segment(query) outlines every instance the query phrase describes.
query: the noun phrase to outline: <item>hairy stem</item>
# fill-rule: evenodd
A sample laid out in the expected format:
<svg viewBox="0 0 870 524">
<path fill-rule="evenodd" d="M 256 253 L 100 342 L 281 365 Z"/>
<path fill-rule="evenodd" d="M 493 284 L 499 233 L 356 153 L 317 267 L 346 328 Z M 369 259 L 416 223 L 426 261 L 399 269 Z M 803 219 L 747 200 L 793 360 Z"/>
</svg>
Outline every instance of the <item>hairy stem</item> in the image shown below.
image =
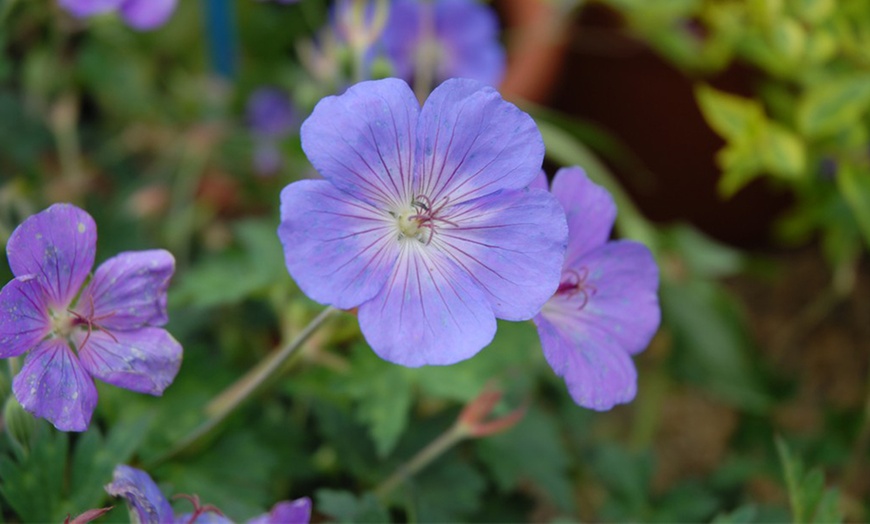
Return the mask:
<svg viewBox="0 0 870 524">
<path fill-rule="evenodd" d="M 221 423 L 239 406 L 248 399 L 265 383 L 278 374 L 291 355 L 329 318 L 339 310 L 330 306 L 325 309 L 306 326 L 290 343 L 281 349 L 271 354 L 209 402 L 204 409 L 207 419 L 168 451 L 156 459 L 151 466 L 164 461 L 182 452 L 205 436 Z"/>
</svg>

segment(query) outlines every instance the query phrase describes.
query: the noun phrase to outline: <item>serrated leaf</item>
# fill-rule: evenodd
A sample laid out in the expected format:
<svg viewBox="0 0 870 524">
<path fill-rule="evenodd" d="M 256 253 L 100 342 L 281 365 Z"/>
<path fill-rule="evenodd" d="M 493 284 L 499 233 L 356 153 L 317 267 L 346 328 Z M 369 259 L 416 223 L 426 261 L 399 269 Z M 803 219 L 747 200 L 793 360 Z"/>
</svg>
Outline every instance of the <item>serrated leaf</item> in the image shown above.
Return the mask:
<svg viewBox="0 0 870 524">
<path fill-rule="evenodd" d="M 772 174 L 793 179 L 804 173 L 806 168 L 806 153 L 804 144 L 798 136 L 790 130 L 774 122 L 768 122 L 764 129 L 762 151 L 764 168 Z"/>
<path fill-rule="evenodd" d="M 802 462 L 799 458 L 792 455 L 786 442 L 782 438 L 776 437 L 775 442 L 782 467 L 792 513 L 793 522 L 797 524 L 811 523 L 842 522 L 843 517 L 838 507 L 838 499 L 837 492 L 832 489 L 826 489 L 823 471 L 815 469 L 806 472 Z"/>
<path fill-rule="evenodd" d="M 831 135 L 858 123 L 870 104 L 870 74 L 861 74 L 821 83 L 808 89 L 798 103 L 797 112 L 797 118 L 798 126 L 804 135 L 810 138 L 818 138 Z"/>
<path fill-rule="evenodd" d="M 19 455 L 15 461 L 6 456 L 0 456 L 0 493 L 9 505 L 23 522 L 51 522 L 63 520 L 65 515 L 60 508 L 66 466 L 68 443 L 67 434 L 55 431 L 44 421 L 38 419 L 33 444 L 28 455 Z"/>
<path fill-rule="evenodd" d="M 491 471 L 500 489 L 506 491 L 515 489 L 521 481 L 530 481 L 539 487 L 541 492 L 548 494 L 559 509 L 565 511 L 574 511 L 572 488 L 568 468 L 570 459 L 552 416 L 536 409 L 530 409 L 522 421 L 509 431 L 478 441 L 476 445 L 481 459 Z"/>
</svg>

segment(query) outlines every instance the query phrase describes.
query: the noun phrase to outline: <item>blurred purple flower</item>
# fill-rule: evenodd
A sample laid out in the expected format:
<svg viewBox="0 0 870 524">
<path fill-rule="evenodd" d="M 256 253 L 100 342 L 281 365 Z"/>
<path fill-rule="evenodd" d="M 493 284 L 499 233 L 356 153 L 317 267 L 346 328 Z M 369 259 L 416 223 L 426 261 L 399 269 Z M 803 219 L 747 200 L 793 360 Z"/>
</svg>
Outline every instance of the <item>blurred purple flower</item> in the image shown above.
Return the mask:
<svg viewBox="0 0 870 524">
<path fill-rule="evenodd" d="M 498 19 L 491 8 L 475 0 L 397 0 L 393 3 L 388 21 L 381 38 L 387 55 L 392 62 L 396 75 L 410 82 L 420 64 L 429 64 L 436 69 L 431 72 L 437 84 L 451 77 L 471 78 L 495 86 L 500 83 L 504 74 L 506 60 L 504 51 L 498 39 Z"/>
<path fill-rule="evenodd" d="M 557 202 L 547 191 L 526 189 L 540 170 L 545 147 L 533 120 L 489 87 L 469 79 L 451 79 L 435 89 L 421 109 L 407 83 L 396 78 L 358 83 L 342 95 L 323 98 L 301 128 L 302 146 L 313 165 L 325 179 L 293 182 L 282 191 L 280 236 L 288 269 L 303 291 L 314 300 L 344 309 L 359 307 L 359 324 L 368 343 L 383 359 L 402 365 L 451 364 L 472 356 L 492 340 L 498 319 L 530 320 L 557 289 L 567 234 L 564 213 Z"/>
<path fill-rule="evenodd" d="M 538 330 L 546 359 L 557 375 L 564 378 L 571 395 L 578 405 L 597 410 L 608 410 L 616 404 L 630 402 L 636 394 L 636 371 L 630 356 L 646 348 L 659 326 L 660 312 L 657 295 L 658 269 L 650 252 L 642 243 L 626 240 L 608 241 L 617 211 L 612 198 L 606 190 L 590 181 L 579 167 L 560 169 L 553 182 L 552 192 L 564 208 L 568 218 L 569 239 L 559 288 L 534 320 Z M 546 188 L 546 178 L 542 172 L 533 187 Z"/>
<path fill-rule="evenodd" d="M 119 11 L 122 17 L 130 27 L 142 31 L 155 29 L 165 24 L 175 10 L 178 0 L 58 0 L 61 6 L 74 16 L 81 18 L 107 13 L 111 11 Z"/>
<path fill-rule="evenodd" d="M 279 142 L 294 131 L 297 125 L 295 112 L 291 100 L 284 91 L 276 88 L 263 87 L 258 89 L 252 93 L 248 100 L 246 111 L 248 124 L 254 139 L 254 167 L 256 172 L 262 174 L 270 174 L 279 170 L 282 164 L 282 158 L 279 146 Z"/>
<path fill-rule="evenodd" d="M 141 524 L 232 524 L 231 520 L 224 516 L 216 507 L 209 505 L 201 506 L 197 496 L 187 497 L 194 503 L 195 512 L 175 516 L 168 501 L 151 477 L 144 471 L 124 465 L 117 465 L 114 471 L 113 481 L 104 488 L 110 495 L 125 498 Z M 308 524 L 311 512 L 311 501 L 306 497 L 291 501 L 285 501 L 275 504 L 270 512 L 248 520 L 246 524 Z"/>
<path fill-rule="evenodd" d="M 174 269 L 174 257 L 164 249 L 121 253 L 100 265 L 88 283 L 88 276 L 94 262 L 96 243 L 96 227 L 90 215 L 71 204 L 56 204 L 25 220 L 12 234 L 7 244 L 8 263 L 15 277 L 0 290 L 0 359 L 27 354 L 25 363 L 13 381 L 13 391 L 20 404 L 30 413 L 47 419 L 62 431 L 85 431 L 98 400 L 93 377 L 118 387 L 159 396 L 173 380 L 180 367 L 182 348 L 169 333 L 158 327 L 167 323 L 166 290 Z"/>
</svg>

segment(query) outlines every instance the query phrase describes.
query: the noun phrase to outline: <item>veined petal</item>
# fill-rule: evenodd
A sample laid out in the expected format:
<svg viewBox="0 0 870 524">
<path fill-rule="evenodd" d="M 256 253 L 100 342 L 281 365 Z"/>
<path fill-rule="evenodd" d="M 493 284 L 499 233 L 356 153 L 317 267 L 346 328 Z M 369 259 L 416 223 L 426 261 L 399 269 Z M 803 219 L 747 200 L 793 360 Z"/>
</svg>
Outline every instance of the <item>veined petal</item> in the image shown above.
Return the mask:
<svg viewBox="0 0 870 524">
<path fill-rule="evenodd" d="M 549 182 L 545 173 L 544 170 L 540 170 L 538 174 L 529 186 L 528 185 L 529 189 L 539 189 L 549 191 Z"/>
<path fill-rule="evenodd" d="M 173 13 L 177 4 L 177 0 L 124 0 L 120 7 L 121 16 L 130 27 L 142 31 L 155 29 L 166 23 Z"/>
<path fill-rule="evenodd" d="M 414 137 L 420 107 L 408 85 L 398 78 L 357 83 L 341 95 L 326 97 L 319 102 L 310 116 L 300 128 L 302 146 L 308 158 L 322 176 L 347 193 L 382 208 L 393 208 L 409 204 L 413 196 L 415 142 Z"/>
<path fill-rule="evenodd" d="M 168 320 L 166 309 L 167 289 L 175 267 L 174 257 L 166 250 L 148 250 L 147 251 L 125 252 L 111 258 L 100 265 L 95 272 L 94 277 L 81 294 L 75 309 L 83 317 L 93 319 L 94 323 L 106 329 L 135 329 L 146 325 L 163 326 Z"/>
<path fill-rule="evenodd" d="M 24 365 L 13 380 L 13 391 L 20 404 L 29 412 L 38 417 L 45 418 L 61 431 L 86 431 L 97 402 L 97 392 L 93 381 L 82 367 L 65 340 L 52 338 L 42 342 L 27 354 Z"/>
<path fill-rule="evenodd" d="M 44 288 L 50 303 L 65 309 L 81 287 L 93 265 L 96 247 L 96 225 L 88 213 L 70 204 L 55 204 L 47 209 L 28 218 L 14 230 L 7 244 L 7 252 L 10 266 L 15 276 L 37 275 Z"/>
<path fill-rule="evenodd" d="M 484 294 L 465 272 L 436 250 L 430 249 L 415 240 L 406 240 L 402 245 L 402 252 L 389 280 L 377 296 L 359 307 L 360 326 L 364 336 L 374 351 L 385 360 L 409 367 L 428 365 L 449 365 L 471 357 L 490 342 L 495 334 L 496 324 L 492 310 Z"/>
<path fill-rule="evenodd" d="M 457 226 L 438 228 L 433 236 L 432 245 L 454 261 L 485 293 L 496 317 L 514 321 L 531 319 L 558 288 L 567 237 L 567 230 L 564 213 L 556 199 L 546 191 L 533 189 L 503 191 L 451 208 L 445 218 Z"/>
<path fill-rule="evenodd" d="M 51 328 L 46 299 L 43 289 L 35 277 L 30 276 L 13 279 L 0 290 L 0 358 L 7 358 L 17 356 L 36 346 L 49 332 Z"/>
<path fill-rule="evenodd" d="M 313 300 L 345 309 L 357 306 L 375 296 L 387 280 L 398 258 L 399 244 L 395 220 L 383 211 L 338 189 L 328 181 L 304 180 L 289 184 L 281 193 L 281 222 L 278 233 L 284 248 L 286 264 L 291 275 L 303 291 Z"/>
<path fill-rule="evenodd" d="M 544 153 L 544 143 L 532 118 L 512 104 L 503 100 L 496 90 L 477 81 L 465 79 L 449 79 L 433 91 L 421 110 L 417 131 L 417 171 L 419 175 L 419 192 L 435 203 L 447 198 L 452 205 L 484 196 L 502 189 L 519 189 L 529 186 L 540 171 Z"/>
<path fill-rule="evenodd" d="M 580 258 L 594 249 L 604 244 L 609 238 L 617 212 L 617 208 L 609 192 L 589 179 L 580 167 L 561 168 L 556 174 L 552 186 L 552 192 L 564 208 L 567 216 L 569 233 L 568 248 L 566 253 L 564 267 L 569 268 L 575 266 Z"/>
<path fill-rule="evenodd" d="M 124 465 L 117 465 L 114 471 L 112 482 L 104 487 L 107 493 L 113 496 L 125 498 L 132 507 L 141 524 L 172 524 L 174 520 L 173 511 L 168 501 L 151 477 L 144 471 Z"/>
<path fill-rule="evenodd" d="M 622 348 L 626 353 L 635 354 L 645 349 L 657 330 L 660 322 L 660 309 L 658 301 L 658 269 L 650 252 L 643 244 L 628 240 L 621 240 L 607 243 L 580 260 L 576 268 L 580 274 L 584 274 L 587 289 L 586 304 L 581 308 L 576 307 L 577 297 L 570 303 L 556 296 L 544 307 L 543 314 L 564 329 L 574 332 L 581 339 L 592 339 Z"/>
<path fill-rule="evenodd" d="M 498 39 L 498 20 L 491 7 L 475 0 L 440 0 L 431 4 L 435 12 L 435 30 L 439 44 L 443 47 L 445 55 L 439 64 L 438 79 L 445 80 L 452 77 L 471 78 L 496 87 L 502 80 L 506 63 L 505 53 Z"/>
<path fill-rule="evenodd" d="M 310 522 L 311 510 L 311 501 L 307 496 L 299 499 L 291 501 L 284 501 L 277 503 L 271 508 L 270 512 L 248 520 L 246 524 L 307 524 Z"/>
<path fill-rule="evenodd" d="M 79 356 L 83 368 L 92 376 L 112 385 L 137 392 L 159 395 L 172 383 L 180 368 L 182 357 L 182 349 L 179 343 L 166 331 L 160 328 L 145 327 L 137 330 L 111 332 L 96 330 L 89 333 L 79 329 L 74 335 L 74 341 L 79 349 Z"/>
<path fill-rule="evenodd" d="M 623 350 L 605 339 L 576 337 L 577 333 L 567 332 L 549 321 L 545 314 L 540 314 L 534 319 L 541 341 L 543 351 L 546 359 L 557 375 L 564 378 L 569 391 L 575 402 L 584 407 L 600 411 L 609 410 L 615 405 L 631 401 L 636 393 L 636 371 L 630 356 Z"/>
</svg>

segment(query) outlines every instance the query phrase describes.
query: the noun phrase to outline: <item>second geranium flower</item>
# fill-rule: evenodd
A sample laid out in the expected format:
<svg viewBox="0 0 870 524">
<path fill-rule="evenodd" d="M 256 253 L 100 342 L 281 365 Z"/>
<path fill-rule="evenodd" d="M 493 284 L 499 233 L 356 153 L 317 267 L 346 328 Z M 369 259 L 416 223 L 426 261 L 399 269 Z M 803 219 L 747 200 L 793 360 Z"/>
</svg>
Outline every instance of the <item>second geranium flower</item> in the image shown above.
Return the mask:
<svg viewBox="0 0 870 524">
<path fill-rule="evenodd" d="M 323 99 L 301 129 L 302 146 L 311 162 L 326 180 L 308 180 L 292 183 L 282 191 L 280 234 L 288 270 L 304 292 L 316 301 L 344 309 L 358 307 L 361 330 L 372 348 L 384 359 L 406 366 L 451 364 L 473 356 L 493 339 L 497 318 L 516 321 L 533 318 L 558 287 L 567 235 L 565 215 L 555 198 L 544 190 L 527 188 L 539 173 L 545 151 L 541 136 L 531 117 L 501 98 L 497 91 L 473 80 L 451 79 L 436 89 L 421 109 L 407 83 L 394 78 L 357 84 L 342 95 Z"/>
</svg>

